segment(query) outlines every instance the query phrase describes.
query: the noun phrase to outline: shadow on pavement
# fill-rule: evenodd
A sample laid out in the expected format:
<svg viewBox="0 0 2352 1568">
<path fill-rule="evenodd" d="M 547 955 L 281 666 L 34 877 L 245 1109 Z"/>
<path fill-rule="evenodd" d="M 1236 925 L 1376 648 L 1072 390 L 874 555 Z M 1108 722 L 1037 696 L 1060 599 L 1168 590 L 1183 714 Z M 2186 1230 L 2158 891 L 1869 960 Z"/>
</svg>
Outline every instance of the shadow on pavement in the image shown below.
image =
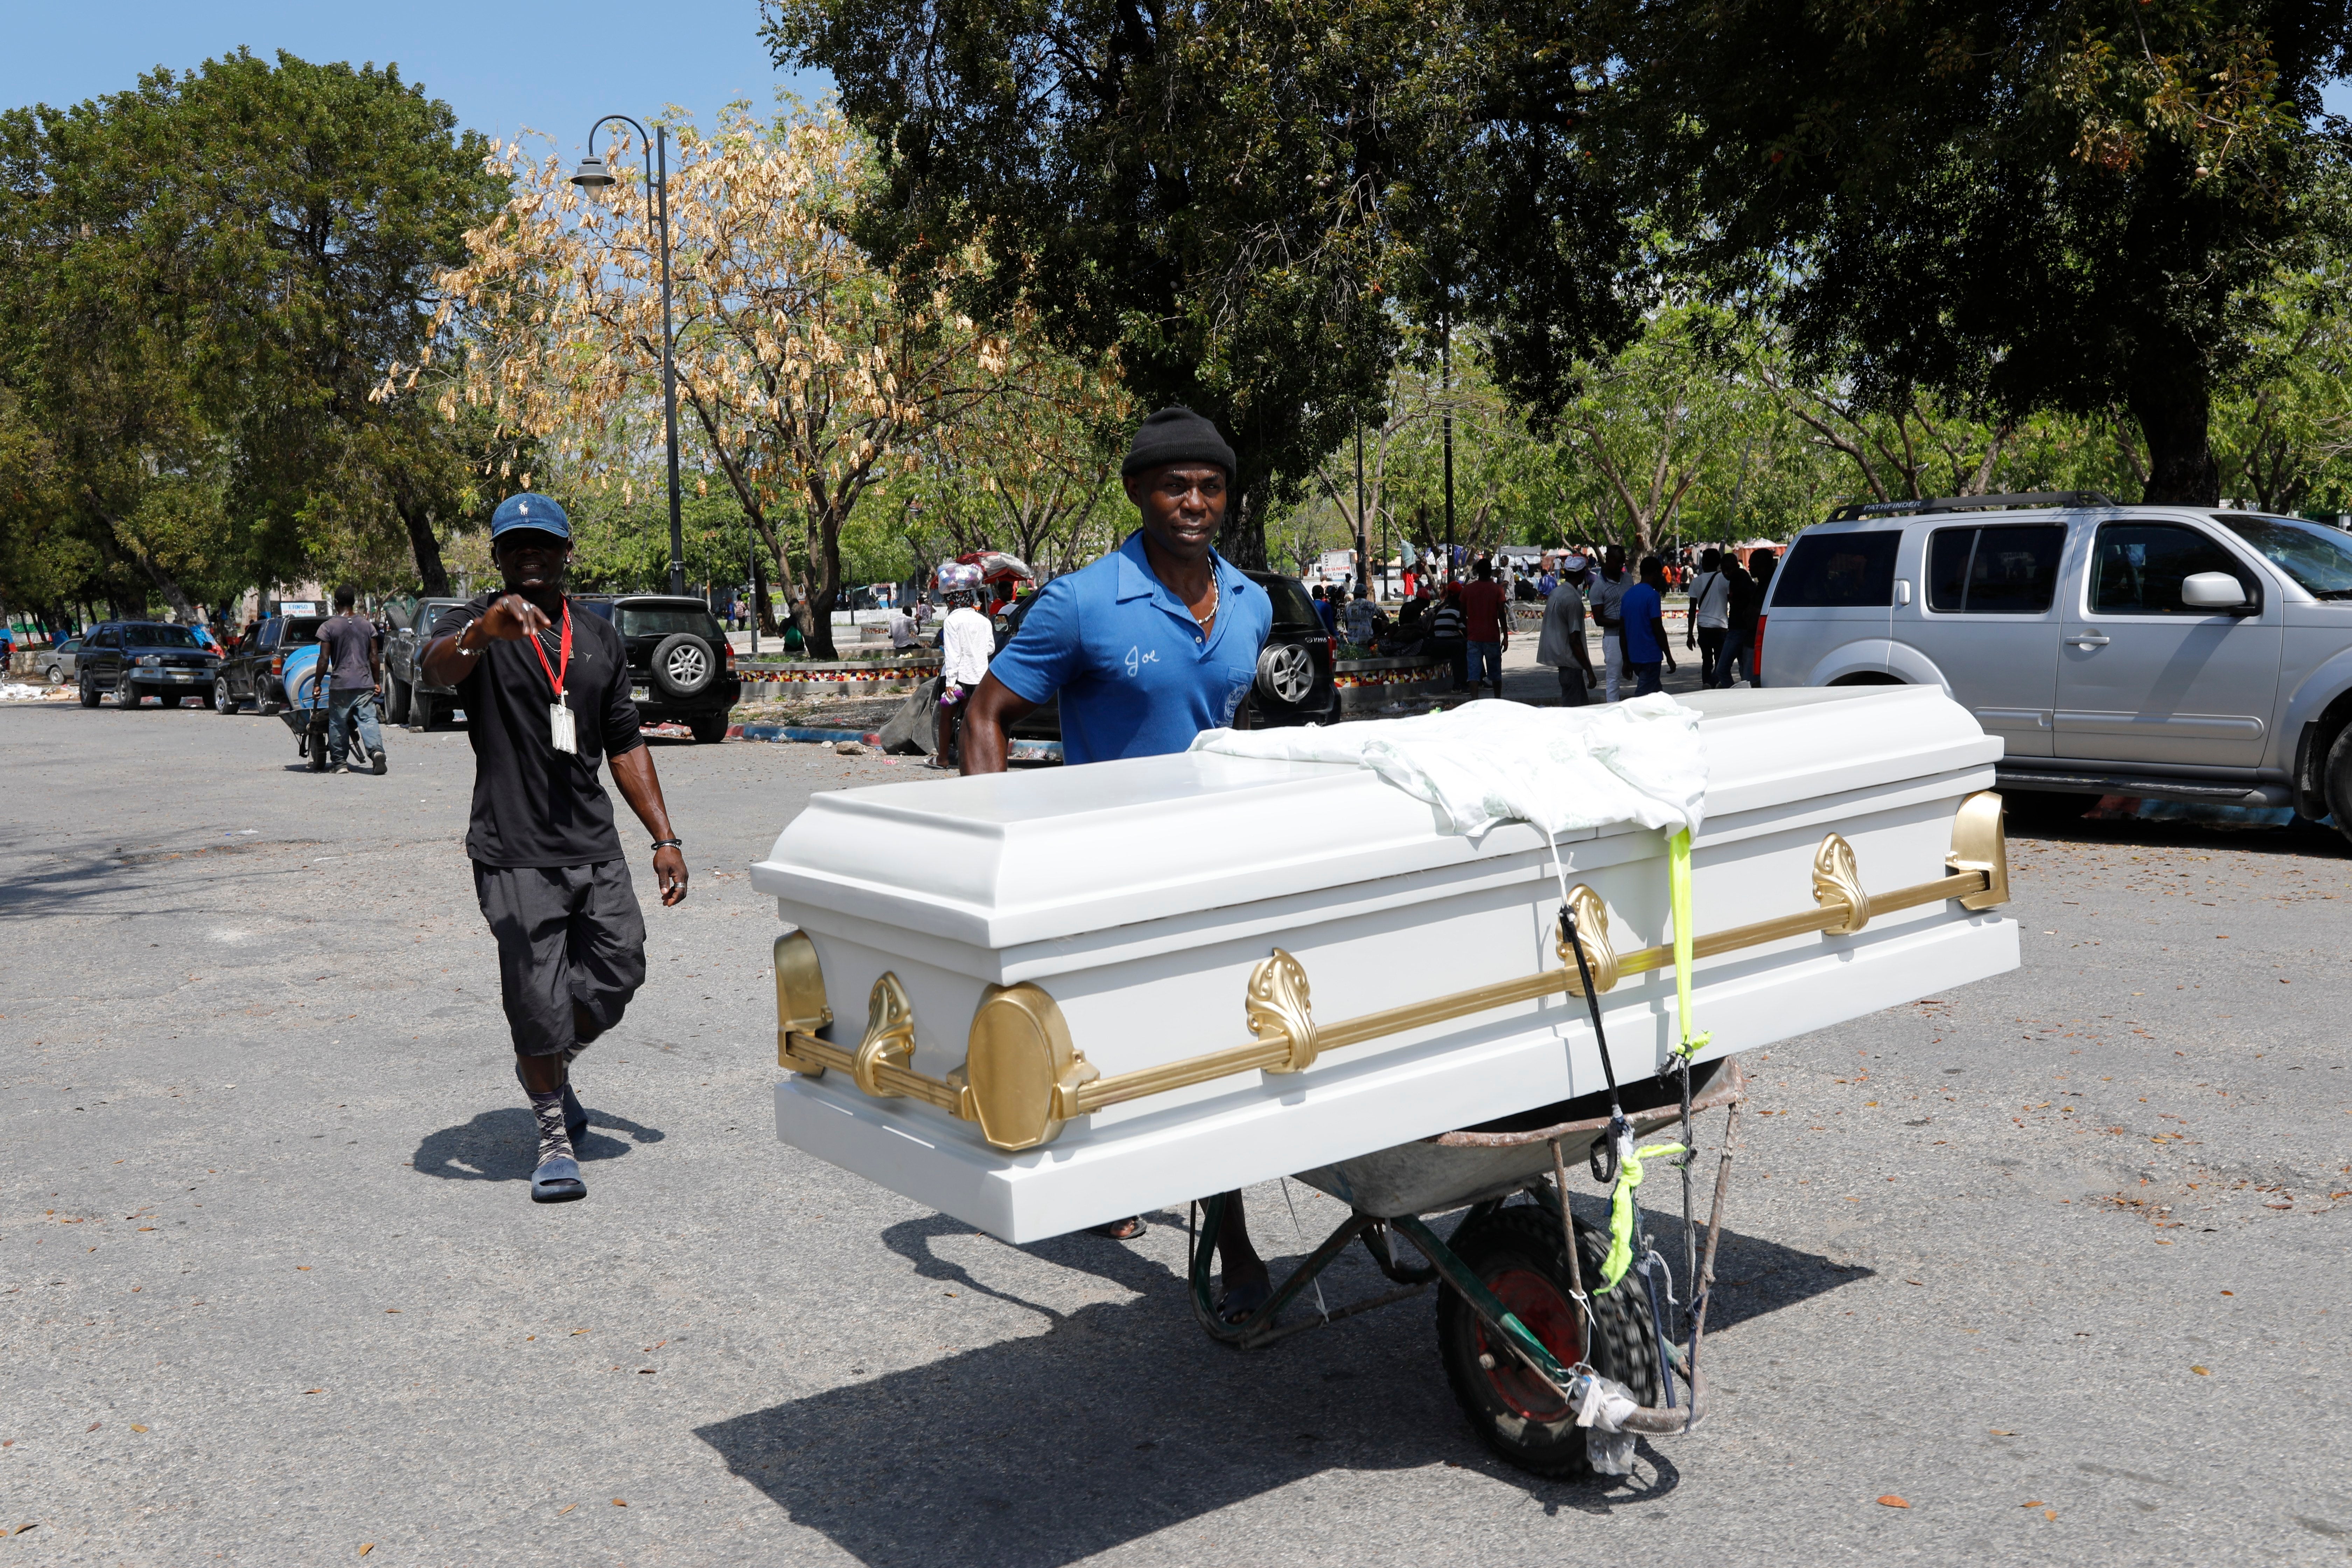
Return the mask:
<svg viewBox="0 0 2352 1568">
<path fill-rule="evenodd" d="M 534 1121 L 528 1108 L 516 1106 L 481 1112 L 464 1124 L 436 1131 L 420 1142 L 412 1163 L 419 1173 L 452 1180 L 528 1181 L 536 1164 L 537 1139 Z M 588 1110 L 589 1130 L 574 1145 L 582 1164 L 621 1157 L 635 1146 L 662 1142 L 662 1131 L 593 1108 Z M 627 1133 L 627 1142 L 608 1130 Z"/>
<path fill-rule="evenodd" d="M 1599 1514 L 1663 1499 L 1681 1479 L 1670 1458 L 1644 1444 L 1637 1474 L 1609 1483 L 1541 1480 L 1495 1461 L 1475 1438 L 1452 1399 L 1436 1355 L 1431 1294 L 1250 1353 L 1211 1343 L 1193 1324 L 1181 1281 L 1161 1263 L 1129 1246 L 1081 1233 L 1016 1249 L 1124 1286 L 1135 1298 L 1061 1312 L 984 1284 L 932 1248 L 937 1238 L 978 1237 L 963 1223 L 938 1216 L 891 1226 L 883 1241 L 915 1266 L 904 1300 L 854 1308 L 938 1321 L 936 1331 L 953 1337 L 967 1292 L 1034 1312 L 1043 1331 L 967 1351 L 942 1342 L 939 1359 L 861 1381 L 699 1427 L 696 1434 L 793 1519 L 876 1568 L 1065 1564 L 1163 1531 L 1179 1559 L 1249 1561 L 1255 1552 L 1240 1527 L 1214 1517 L 1231 1505 L 1291 1486 L 1311 1501 L 1316 1476 L 1461 1466 L 1517 1487 L 1548 1510 Z M 1738 1321 L 1864 1276 L 1809 1255 L 1727 1233 L 1724 1254 L 1755 1282 L 1718 1294 L 1716 1321 Z M 1322 1277 L 1332 1307 L 1387 1287 L 1357 1248 Z M 1182 1215 L 1147 1216 L 1181 1232 Z"/>
</svg>

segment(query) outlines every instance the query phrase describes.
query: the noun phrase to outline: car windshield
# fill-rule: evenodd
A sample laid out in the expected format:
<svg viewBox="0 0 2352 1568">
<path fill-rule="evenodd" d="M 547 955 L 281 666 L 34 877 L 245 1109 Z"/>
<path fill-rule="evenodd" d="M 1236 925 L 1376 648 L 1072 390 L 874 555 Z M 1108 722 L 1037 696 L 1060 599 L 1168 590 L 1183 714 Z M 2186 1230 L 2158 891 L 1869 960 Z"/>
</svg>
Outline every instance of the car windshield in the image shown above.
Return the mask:
<svg viewBox="0 0 2352 1568">
<path fill-rule="evenodd" d="M 193 648 L 201 647 L 190 630 L 184 626 L 163 625 L 132 625 L 125 627 L 125 647 Z"/>
<path fill-rule="evenodd" d="M 322 623 L 324 617 L 288 617 L 284 622 L 278 643 L 279 647 L 287 647 L 315 643 L 319 627 Z"/>
<path fill-rule="evenodd" d="M 1273 605 L 1273 619 L 1277 624 L 1292 624 L 1321 630 L 1321 622 L 1311 596 L 1297 580 L 1285 576 L 1275 576 L 1263 582 Z"/>
<path fill-rule="evenodd" d="M 716 624 L 707 610 L 698 607 L 678 606 L 625 606 L 618 608 L 617 628 L 623 637 L 667 636 L 677 633 L 688 633 L 712 638 L 717 633 Z"/>
<path fill-rule="evenodd" d="M 2321 524 L 2222 511 L 2215 519 L 2315 597 L 2326 599 L 2352 598 L 2352 536 Z"/>
</svg>

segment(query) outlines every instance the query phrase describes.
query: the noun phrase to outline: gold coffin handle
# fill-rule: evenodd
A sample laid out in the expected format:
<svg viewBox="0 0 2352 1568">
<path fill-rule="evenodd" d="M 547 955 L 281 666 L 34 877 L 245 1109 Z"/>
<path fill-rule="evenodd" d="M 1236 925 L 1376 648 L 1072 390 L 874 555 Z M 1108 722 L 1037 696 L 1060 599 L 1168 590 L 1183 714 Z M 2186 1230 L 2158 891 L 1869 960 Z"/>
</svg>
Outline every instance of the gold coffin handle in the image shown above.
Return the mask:
<svg viewBox="0 0 2352 1568">
<path fill-rule="evenodd" d="M 869 1013 L 866 1029 L 852 1058 L 852 1075 L 860 1090 L 875 1098 L 897 1098 L 900 1090 L 884 1086 L 877 1075 L 882 1066 L 908 1069 L 914 1048 L 915 1017 L 911 1001 L 894 972 L 886 972 L 876 980 L 869 994 Z"/>
<path fill-rule="evenodd" d="M 1995 791 L 1978 791 L 1964 798 L 1954 818 L 1950 853 L 1947 860 L 1948 868 L 1956 873 L 1980 872 L 1985 876 L 1984 890 L 1961 896 L 1958 902 L 1973 912 L 2003 904 L 2009 900 L 2009 877 L 2005 837 L 2005 806 L 2002 797 Z"/>
<path fill-rule="evenodd" d="M 1837 833 L 1831 833 L 1822 839 L 1816 851 L 1812 867 L 1813 894 L 1817 904 L 1825 910 L 1842 907 L 1846 911 L 1843 922 L 1825 927 L 1826 934 L 1845 935 L 1860 932 L 1871 919 L 1871 900 L 1862 883 L 1855 855 L 1849 842 Z"/>
<path fill-rule="evenodd" d="M 791 1037 L 794 1031 L 814 1035 L 835 1020 L 826 1000 L 822 968 L 814 942 L 804 932 L 796 930 L 776 938 L 772 951 L 777 1011 L 777 1065 L 815 1077 L 824 1070 L 824 1063 L 793 1054 Z"/>
<path fill-rule="evenodd" d="M 1609 917 L 1604 901 L 1589 885 L 1580 883 L 1569 893 L 1569 903 L 1573 912 L 1579 947 L 1582 949 L 1595 994 L 1605 994 L 1614 987 L 1621 976 L 1621 965 L 1611 942 Z M 1564 939 L 1556 939 L 1556 951 L 1563 968 L 1573 974 L 1577 968 L 1576 958 Z"/>
<path fill-rule="evenodd" d="M 1286 1060 L 1263 1070 L 1286 1075 L 1303 1071 L 1312 1065 L 1320 1052 L 1310 1005 L 1310 986 L 1302 964 L 1287 952 L 1278 948 L 1254 966 L 1245 989 L 1245 1018 L 1252 1036 L 1270 1041 L 1278 1035 L 1288 1042 Z"/>
<path fill-rule="evenodd" d="M 999 1149 L 1016 1152 L 1053 1140 L 1066 1121 L 1079 1113 L 1072 1099 L 1076 1089 L 1100 1074 L 1074 1047 L 1066 1023 L 1051 995 L 1036 984 L 987 985 L 970 1028 L 967 1062 L 948 1073 L 946 1082 L 957 1094 L 957 1117 L 977 1121 L 987 1142 Z"/>
</svg>

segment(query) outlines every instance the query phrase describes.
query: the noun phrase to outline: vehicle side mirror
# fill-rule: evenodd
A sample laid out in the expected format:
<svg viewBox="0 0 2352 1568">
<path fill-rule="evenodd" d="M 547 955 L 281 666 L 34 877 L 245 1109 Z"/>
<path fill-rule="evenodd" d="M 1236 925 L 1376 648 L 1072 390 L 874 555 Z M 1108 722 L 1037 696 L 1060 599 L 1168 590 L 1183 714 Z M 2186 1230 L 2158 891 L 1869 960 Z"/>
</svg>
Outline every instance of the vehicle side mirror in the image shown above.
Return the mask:
<svg viewBox="0 0 2352 1568">
<path fill-rule="evenodd" d="M 2182 583 L 2181 596 L 2184 606 L 2191 609 L 2225 610 L 2243 608 L 2248 605 L 2248 596 L 2242 584 L 2232 574 L 2218 572 L 2190 574 Z"/>
</svg>

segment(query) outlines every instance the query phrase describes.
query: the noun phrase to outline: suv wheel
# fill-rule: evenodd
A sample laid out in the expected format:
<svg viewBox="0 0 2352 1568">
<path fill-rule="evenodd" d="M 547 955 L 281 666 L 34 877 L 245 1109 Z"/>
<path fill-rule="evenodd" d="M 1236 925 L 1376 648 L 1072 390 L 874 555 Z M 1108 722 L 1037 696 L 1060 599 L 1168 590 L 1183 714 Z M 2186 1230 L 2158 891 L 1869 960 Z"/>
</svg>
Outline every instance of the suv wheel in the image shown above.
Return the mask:
<svg viewBox="0 0 2352 1568">
<path fill-rule="evenodd" d="M 215 677 L 213 693 L 213 706 L 217 712 L 226 715 L 233 715 L 237 712 L 240 705 L 235 698 L 226 677 L 223 675 Z"/>
<path fill-rule="evenodd" d="M 79 691 L 80 705 L 88 709 L 95 709 L 100 705 L 100 696 L 90 678 L 86 673 L 79 678 Z"/>
<path fill-rule="evenodd" d="M 714 743 L 724 740 L 730 728 L 729 714 L 722 712 L 694 716 L 688 721 L 689 729 L 697 743 Z"/>
<path fill-rule="evenodd" d="M 2322 780 L 2324 797 L 2335 825 L 2348 838 L 2352 838 L 2352 725 L 2340 731 L 2328 750 Z"/>
<path fill-rule="evenodd" d="M 1257 686 L 1265 695 L 1287 706 L 1296 706 L 1306 700 L 1314 689 L 1316 672 L 1312 656 L 1305 646 L 1294 642 L 1266 647 L 1262 652 L 1258 664 Z"/>
<path fill-rule="evenodd" d="M 412 687 L 396 677 L 387 673 L 385 683 L 385 721 L 391 724 L 400 725 L 407 723 L 412 703 Z"/>
<path fill-rule="evenodd" d="M 117 707 L 127 710 L 138 708 L 141 695 L 126 671 L 119 677 L 114 694 Z"/>
<path fill-rule="evenodd" d="M 687 701 L 700 695 L 715 680 L 719 661 L 709 641 L 690 633 L 676 633 L 664 639 L 656 648 L 650 661 L 650 673 L 654 685 L 664 697 L 674 701 Z"/>
</svg>

